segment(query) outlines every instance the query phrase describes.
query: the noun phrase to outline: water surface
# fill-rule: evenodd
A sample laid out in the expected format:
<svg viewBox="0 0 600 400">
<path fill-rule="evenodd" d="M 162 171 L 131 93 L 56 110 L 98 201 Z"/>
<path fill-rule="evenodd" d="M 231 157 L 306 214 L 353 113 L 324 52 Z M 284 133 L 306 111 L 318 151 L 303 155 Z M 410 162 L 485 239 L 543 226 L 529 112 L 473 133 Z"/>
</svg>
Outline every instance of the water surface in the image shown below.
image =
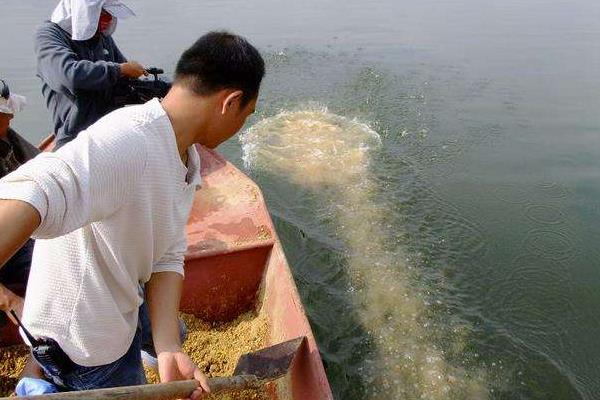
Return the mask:
<svg viewBox="0 0 600 400">
<path fill-rule="evenodd" d="M 249 123 L 246 137 L 229 141 L 221 150 L 262 185 L 319 343 L 336 399 L 453 398 L 534 399 L 593 399 L 600 390 L 599 293 L 600 186 L 598 180 L 600 153 L 600 3 L 584 0 L 547 2 L 539 0 L 371 1 L 178 1 L 129 0 L 139 17 L 120 24 L 115 37 L 126 55 L 145 64 L 162 66 L 171 73 L 178 56 L 201 32 L 224 27 L 248 36 L 263 51 L 269 68 L 257 114 Z M 50 14 L 52 2 L 2 1 L 2 41 L 0 72 L 14 91 L 28 95 L 31 106 L 14 120 L 14 127 L 34 142 L 44 137 L 50 126 L 35 77 L 31 35 L 36 24 Z"/>
</svg>

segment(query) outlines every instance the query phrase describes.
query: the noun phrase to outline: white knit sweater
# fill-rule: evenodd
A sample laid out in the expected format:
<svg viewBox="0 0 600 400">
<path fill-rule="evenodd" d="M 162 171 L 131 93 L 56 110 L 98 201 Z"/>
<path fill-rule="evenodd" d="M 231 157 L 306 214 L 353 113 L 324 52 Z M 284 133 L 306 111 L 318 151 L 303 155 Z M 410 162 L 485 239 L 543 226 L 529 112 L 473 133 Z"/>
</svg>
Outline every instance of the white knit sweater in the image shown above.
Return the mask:
<svg viewBox="0 0 600 400">
<path fill-rule="evenodd" d="M 193 147 L 188 148 L 189 172 L 180 159 L 172 126 L 159 101 L 155 99 L 143 105 L 124 108 L 107 115 L 55 153 L 43 153 L 0 181 L 0 198 L 25 200 L 39 211 L 43 221 L 33 237 L 37 237 L 25 302 L 23 322 L 33 335 L 54 338 L 75 363 L 86 366 L 97 366 L 115 361 L 127 352 L 135 333 L 138 320 L 138 308 L 143 301 L 139 288 L 148 281 L 153 272 L 174 271 L 183 274 L 183 263 L 186 246 L 185 228 L 192 205 L 194 193 L 200 182 L 198 151 Z"/>
</svg>

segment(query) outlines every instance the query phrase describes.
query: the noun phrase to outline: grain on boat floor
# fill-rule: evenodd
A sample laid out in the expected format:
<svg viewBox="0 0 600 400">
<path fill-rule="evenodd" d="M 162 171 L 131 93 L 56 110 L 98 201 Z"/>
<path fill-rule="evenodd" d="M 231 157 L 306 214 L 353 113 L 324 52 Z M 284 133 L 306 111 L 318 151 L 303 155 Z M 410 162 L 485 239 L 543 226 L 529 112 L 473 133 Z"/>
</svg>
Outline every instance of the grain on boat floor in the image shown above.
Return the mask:
<svg viewBox="0 0 600 400">
<path fill-rule="evenodd" d="M 202 370 L 208 377 L 232 375 L 238 360 L 242 354 L 254 351 L 265 346 L 267 333 L 267 323 L 264 315 L 249 312 L 241 315 L 233 321 L 223 324 L 209 324 L 191 315 L 182 313 L 181 316 L 188 329 L 187 338 L 183 345 L 183 349 Z M 212 395 L 206 398 L 212 400 L 240 400 L 245 399 L 258 400 L 269 399 L 266 388 L 238 391 Z M 159 381 L 157 374 L 153 371 L 146 369 L 148 381 L 154 383 Z"/>
<path fill-rule="evenodd" d="M 183 349 L 199 366 L 208 377 L 232 375 L 238 359 L 243 354 L 263 348 L 266 342 L 267 329 L 266 316 L 249 312 L 241 315 L 233 321 L 225 324 L 209 324 L 189 314 L 181 314 L 189 331 Z M 0 349 L 0 396 L 9 396 L 13 392 L 28 355 L 28 350 L 26 346 L 12 346 Z M 212 400 L 239 400 L 243 399 L 258 400 L 264 400 L 269 399 L 265 388 L 254 390 L 244 390 L 212 395 L 206 398 Z M 156 383 L 160 380 L 154 371 L 146 369 L 146 373 L 149 383 Z"/>
<path fill-rule="evenodd" d="M 25 365 L 29 351 L 25 345 L 13 346 L 0 348 L 0 397 L 6 397 L 12 394 L 19 378 L 18 378 Z"/>
</svg>

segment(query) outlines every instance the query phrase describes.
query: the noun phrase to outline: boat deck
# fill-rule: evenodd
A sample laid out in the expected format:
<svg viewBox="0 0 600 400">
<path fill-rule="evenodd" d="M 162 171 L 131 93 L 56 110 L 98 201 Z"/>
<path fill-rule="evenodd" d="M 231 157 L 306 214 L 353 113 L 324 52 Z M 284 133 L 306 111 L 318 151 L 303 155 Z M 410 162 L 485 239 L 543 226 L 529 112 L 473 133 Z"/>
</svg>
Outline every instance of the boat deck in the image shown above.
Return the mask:
<svg viewBox="0 0 600 400">
<path fill-rule="evenodd" d="M 185 263 L 184 291 L 181 302 L 181 310 L 206 320 L 223 322 L 232 320 L 241 314 L 253 309 L 259 309 L 267 315 L 268 330 L 267 346 L 301 336 L 307 339 L 292 367 L 290 374 L 277 382 L 271 395 L 273 399 L 322 400 L 333 398 L 325 373 L 317 346 L 281 245 L 278 239 L 261 192 L 255 183 L 216 152 L 199 146 L 202 169 L 202 185 L 196 195 L 187 228 L 188 246 Z M 0 329 L 0 347 L 21 342 L 13 325 Z"/>
</svg>

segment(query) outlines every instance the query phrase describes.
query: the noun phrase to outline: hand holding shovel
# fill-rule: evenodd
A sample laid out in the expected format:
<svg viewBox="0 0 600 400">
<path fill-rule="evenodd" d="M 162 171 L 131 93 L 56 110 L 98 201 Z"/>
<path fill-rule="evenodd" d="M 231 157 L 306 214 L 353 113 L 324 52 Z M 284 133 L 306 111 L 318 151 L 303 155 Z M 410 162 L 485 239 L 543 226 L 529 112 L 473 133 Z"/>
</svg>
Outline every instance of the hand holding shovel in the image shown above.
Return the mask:
<svg viewBox="0 0 600 400">
<path fill-rule="evenodd" d="M 255 388 L 286 375 L 290 368 L 296 355 L 306 337 L 299 337 L 294 339 L 250 353 L 242 355 L 238 361 L 233 376 L 229 377 L 217 377 L 208 379 L 211 393 L 234 390 Z M 199 382 L 195 380 L 187 380 L 156 384 L 121 387 L 83 391 L 77 391 L 20 397 L 23 400 L 69 400 L 78 399 L 101 400 L 166 400 L 180 398 L 188 398 L 192 392 L 198 388 Z M 7 400 L 14 399 L 7 397 L 0 400 Z"/>
</svg>

